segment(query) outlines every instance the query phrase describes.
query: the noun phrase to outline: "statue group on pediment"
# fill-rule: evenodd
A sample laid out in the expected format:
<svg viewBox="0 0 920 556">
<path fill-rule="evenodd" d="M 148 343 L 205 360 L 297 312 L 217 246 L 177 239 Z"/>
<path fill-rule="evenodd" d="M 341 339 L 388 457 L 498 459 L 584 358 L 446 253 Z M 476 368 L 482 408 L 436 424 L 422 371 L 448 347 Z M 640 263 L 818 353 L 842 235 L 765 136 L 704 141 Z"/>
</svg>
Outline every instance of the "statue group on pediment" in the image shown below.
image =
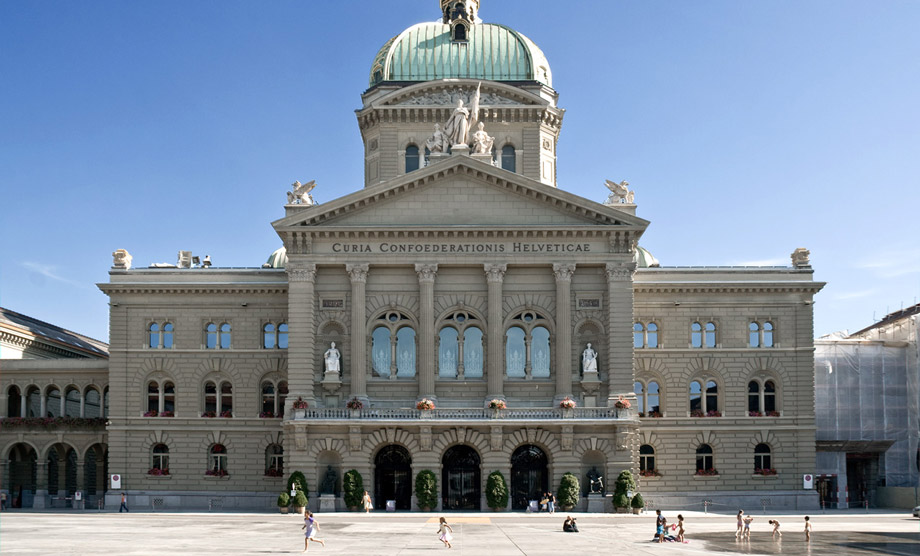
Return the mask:
<svg viewBox="0 0 920 556">
<path fill-rule="evenodd" d="M 471 98 L 472 92 L 464 90 L 458 87 L 453 89 L 438 91 L 432 91 L 421 94 L 399 102 L 398 105 L 455 105 L 459 99 L 468 104 L 471 102 Z M 496 105 L 502 105 L 519 104 L 519 103 L 495 93 L 483 93 L 480 97 L 480 104 L 489 106 Z"/>
<path fill-rule="evenodd" d="M 610 193 L 604 204 L 606 205 L 627 204 L 634 204 L 634 192 L 628 188 L 629 184 L 628 182 L 624 180 L 619 183 L 614 182 L 610 180 L 605 180 L 605 184 Z"/>
<path fill-rule="evenodd" d="M 302 184 L 298 181 L 295 181 L 292 185 L 292 191 L 287 192 L 287 204 L 291 205 L 298 204 L 310 206 L 315 205 L 316 203 L 310 192 L 316 187 L 315 180 L 312 180 L 306 184 Z"/>
<path fill-rule="evenodd" d="M 495 139 L 484 130 L 484 123 L 478 121 L 481 96 L 481 82 L 470 96 L 469 104 L 465 104 L 463 98 L 458 96 L 456 100 L 456 106 L 444 126 L 436 123 L 433 134 L 426 140 L 426 146 L 430 153 L 446 153 L 449 147 L 464 145 L 470 148 L 473 154 L 491 154 Z M 470 132 L 472 126 L 476 126 L 476 131 Z"/>
</svg>

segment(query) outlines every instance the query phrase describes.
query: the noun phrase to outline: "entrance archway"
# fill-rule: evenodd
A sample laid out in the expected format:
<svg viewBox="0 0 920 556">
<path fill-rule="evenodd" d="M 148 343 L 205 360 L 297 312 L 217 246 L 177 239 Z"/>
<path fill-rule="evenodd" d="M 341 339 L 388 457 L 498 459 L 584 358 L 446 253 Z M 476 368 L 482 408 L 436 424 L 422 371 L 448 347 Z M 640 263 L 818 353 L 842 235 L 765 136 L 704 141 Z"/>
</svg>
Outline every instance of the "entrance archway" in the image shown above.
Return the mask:
<svg viewBox="0 0 920 556">
<path fill-rule="evenodd" d="M 377 509 L 386 509 L 386 500 L 395 500 L 395 509 L 406 510 L 411 510 L 411 457 L 406 449 L 397 445 L 389 445 L 380 450 L 375 458 L 374 484 L 375 494 L 374 498 Z"/>
<path fill-rule="evenodd" d="M 443 510 L 481 510 L 481 499 L 480 458 L 477 452 L 469 446 L 463 445 L 456 445 L 446 451 L 442 459 L 442 486 Z"/>
<path fill-rule="evenodd" d="M 540 500 L 543 493 L 548 491 L 548 460 L 546 455 L 539 447 L 532 445 L 523 445 L 515 450 L 511 458 L 511 485 L 512 509 L 525 510 L 530 500 Z"/>
<path fill-rule="evenodd" d="M 9 467 L 10 487 L 9 500 L 12 508 L 32 507 L 37 480 L 37 453 L 29 444 L 20 443 L 13 446 L 9 454 L 10 465 Z"/>
</svg>

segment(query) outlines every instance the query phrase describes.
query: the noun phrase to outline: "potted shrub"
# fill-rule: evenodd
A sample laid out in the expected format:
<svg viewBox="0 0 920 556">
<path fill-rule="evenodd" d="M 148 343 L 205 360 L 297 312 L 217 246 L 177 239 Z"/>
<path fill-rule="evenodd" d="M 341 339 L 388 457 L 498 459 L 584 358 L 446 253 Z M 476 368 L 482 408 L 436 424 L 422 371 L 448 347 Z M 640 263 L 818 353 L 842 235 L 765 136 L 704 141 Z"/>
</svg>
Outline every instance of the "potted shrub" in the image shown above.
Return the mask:
<svg viewBox="0 0 920 556">
<path fill-rule="evenodd" d="M 509 496 L 508 488 L 504 477 L 502 473 L 498 471 L 494 471 L 487 477 L 486 492 L 486 496 L 487 504 L 492 511 L 501 511 L 507 507 Z"/>
<path fill-rule="evenodd" d="M 302 514 L 304 510 L 308 503 L 308 500 L 304 492 L 300 490 L 297 490 L 292 502 L 293 507 L 295 512 Z"/>
<path fill-rule="evenodd" d="M 639 514 L 644 507 L 644 500 L 641 493 L 637 493 L 632 499 L 630 503 L 634 514 Z"/>
<path fill-rule="evenodd" d="M 563 511 L 569 511 L 577 505 L 579 497 L 579 493 L 580 487 L 578 477 L 568 471 L 561 479 L 557 495 L 557 501 Z"/>
<path fill-rule="evenodd" d="M 352 418 L 360 418 L 360 411 L 363 407 L 363 402 L 356 397 L 354 397 L 346 403 L 346 407 L 349 411 Z"/>
<path fill-rule="evenodd" d="M 290 500 L 290 496 L 287 492 L 282 492 L 279 496 L 277 500 L 277 504 L 282 514 L 287 514 L 289 511 Z"/>
<path fill-rule="evenodd" d="M 364 489 L 362 476 L 357 470 L 353 469 L 346 472 L 343 477 L 343 494 L 345 505 L 352 511 L 357 511 L 362 502 Z"/>
<path fill-rule="evenodd" d="M 618 512 L 625 512 L 629 506 L 630 499 L 627 492 L 637 489 L 637 483 L 629 470 L 623 470 L 618 476 L 615 482 L 614 498 L 613 501 Z"/>
<path fill-rule="evenodd" d="M 424 511 L 429 511 L 437 506 L 438 496 L 437 479 L 435 474 L 430 470 L 423 470 L 418 473 L 415 483 L 415 493 L 419 507 Z"/>
</svg>

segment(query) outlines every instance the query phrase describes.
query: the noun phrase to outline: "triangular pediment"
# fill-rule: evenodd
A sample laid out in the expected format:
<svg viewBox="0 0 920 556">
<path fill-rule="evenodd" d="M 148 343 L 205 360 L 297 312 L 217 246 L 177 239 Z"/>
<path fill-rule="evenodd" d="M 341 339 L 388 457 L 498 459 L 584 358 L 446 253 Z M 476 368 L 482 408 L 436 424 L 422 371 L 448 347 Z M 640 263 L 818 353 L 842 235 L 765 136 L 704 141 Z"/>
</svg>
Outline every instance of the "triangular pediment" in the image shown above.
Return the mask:
<svg viewBox="0 0 920 556">
<path fill-rule="evenodd" d="M 277 230 L 308 227 L 329 228 L 434 228 L 457 227 L 501 228 L 511 227 L 547 228 L 618 227 L 634 229 L 640 233 L 649 224 L 645 220 L 615 209 L 464 156 L 455 156 L 385 183 L 367 188 L 318 206 L 304 208 L 272 224 Z"/>
</svg>

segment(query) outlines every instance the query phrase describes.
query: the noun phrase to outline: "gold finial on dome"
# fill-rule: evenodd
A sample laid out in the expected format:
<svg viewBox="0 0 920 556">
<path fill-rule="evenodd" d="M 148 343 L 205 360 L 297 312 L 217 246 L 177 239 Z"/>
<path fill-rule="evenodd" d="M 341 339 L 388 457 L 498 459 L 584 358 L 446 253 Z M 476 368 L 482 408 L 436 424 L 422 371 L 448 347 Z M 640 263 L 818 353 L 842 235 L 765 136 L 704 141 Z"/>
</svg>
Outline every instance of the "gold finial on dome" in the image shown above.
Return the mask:
<svg viewBox="0 0 920 556">
<path fill-rule="evenodd" d="M 477 13 L 480 6 L 480 0 L 440 0 L 440 6 L 444 24 L 453 24 L 459 21 L 464 21 L 470 24 L 478 21 Z"/>
</svg>

